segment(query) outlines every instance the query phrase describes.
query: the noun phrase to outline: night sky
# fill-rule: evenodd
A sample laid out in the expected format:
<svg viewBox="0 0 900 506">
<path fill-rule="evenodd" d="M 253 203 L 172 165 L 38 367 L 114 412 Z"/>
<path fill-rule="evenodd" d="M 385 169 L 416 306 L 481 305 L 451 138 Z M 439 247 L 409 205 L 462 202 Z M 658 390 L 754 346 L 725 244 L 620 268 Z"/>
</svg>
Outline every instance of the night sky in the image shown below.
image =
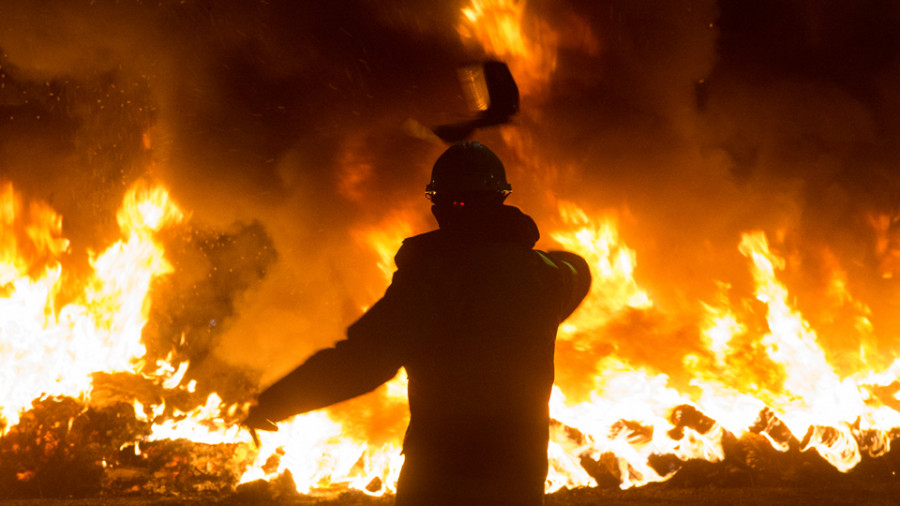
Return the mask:
<svg viewBox="0 0 900 506">
<path fill-rule="evenodd" d="M 10 180 L 28 199 L 45 200 L 64 216 L 64 235 L 72 239 L 73 263 L 116 239 L 115 211 L 127 186 L 146 174 L 164 183 L 198 228 L 240 235 L 255 221 L 278 253 L 262 280 L 231 292 L 224 330 L 208 348 L 240 365 L 270 364 L 261 381 L 271 381 L 316 347 L 332 342 L 381 288 L 373 254 L 356 240 L 356 231 L 378 226 L 399 212 L 412 219 L 413 234 L 432 227 L 423 191 L 432 162 L 446 146 L 411 136 L 404 125 L 410 118 L 430 127 L 468 115 L 455 75 L 457 65 L 494 55 L 460 36 L 462 2 L 390 1 L 52 1 L 0 0 L 0 180 Z M 874 0 L 529 1 L 524 10 L 532 38 L 556 56 L 556 66 L 537 86 L 520 79 L 522 112 L 512 124 L 475 133 L 505 161 L 514 190 L 510 202 L 533 214 L 544 231 L 557 225 L 556 202 L 570 200 L 591 212 L 616 210 L 624 240 L 638 253 L 638 277 L 664 312 L 711 297 L 720 279 L 747 291 L 746 260 L 736 252 L 742 231 L 763 229 L 792 261 L 799 294 L 821 290 L 826 249 L 847 272 L 856 295 L 870 304 L 882 335 L 897 335 L 900 325 L 889 318 L 900 301 L 884 275 L 894 271 L 888 254 L 876 251 L 872 214 L 900 217 L 900 39 L 900 2 Z"/>
</svg>

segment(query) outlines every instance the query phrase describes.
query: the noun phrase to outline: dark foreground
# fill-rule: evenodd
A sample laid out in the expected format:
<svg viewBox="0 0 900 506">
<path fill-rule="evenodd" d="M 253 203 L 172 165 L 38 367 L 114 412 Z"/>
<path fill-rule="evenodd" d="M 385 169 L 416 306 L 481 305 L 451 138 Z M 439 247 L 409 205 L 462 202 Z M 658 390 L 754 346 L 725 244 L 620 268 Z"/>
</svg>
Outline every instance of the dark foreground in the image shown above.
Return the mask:
<svg viewBox="0 0 900 506">
<path fill-rule="evenodd" d="M 838 486 L 789 488 L 761 486 L 755 487 L 722 488 L 718 487 L 676 488 L 664 485 L 652 485 L 632 490 L 606 490 L 594 488 L 586 488 L 562 491 L 546 496 L 545 506 L 674 504 L 733 505 L 790 505 L 804 504 L 827 505 L 900 505 L 900 486 L 895 483 L 876 483 L 863 489 Z M 393 502 L 391 497 L 375 498 L 356 492 L 347 492 L 332 498 L 319 498 L 300 496 L 274 500 L 237 494 L 227 497 L 162 498 L 158 497 L 101 497 L 85 499 L 36 499 L 0 501 L 3 506 L 171 506 L 179 505 L 260 506 L 266 505 L 295 506 L 317 505 L 322 506 L 389 506 Z"/>
<path fill-rule="evenodd" d="M 744 460 L 727 459 L 718 463 L 699 461 L 680 462 L 678 470 L 668 481 L 625 490 L 618 489 L 612 476 L 605 476 L 594 467 L 598 487 L 563 490 L 545 496 L 545 506 L 628 505 L 662 504 L 743 505 L 900 505 L 900 452 L 892 452 L 880 458 L 866 458 L 848 473 L 840 473 L 813 453 L 775 452 L 770 448 L 762 453 L 744 455 Z M 313 496 L 297 494 L 289 475 L 283 475 L 271 482 L 260 481 L 237 486 L 216 488 L 207 480 L 204 487 L 188 489 L 133 487 L 127 492 L 120 488 L 116 491 L 105 490 L 89 496 L 33 496 L 14 499 L 0 494 L 0 506 L 173 506 L 178 505 L 211 506 L 388 506 L 394 503 L 392 496 L 374 497 L 352 490 L 337 491 L 328 496 Z M 66 481 L 66 477 L 57 475 L 60 481 Z"/>
</svg>

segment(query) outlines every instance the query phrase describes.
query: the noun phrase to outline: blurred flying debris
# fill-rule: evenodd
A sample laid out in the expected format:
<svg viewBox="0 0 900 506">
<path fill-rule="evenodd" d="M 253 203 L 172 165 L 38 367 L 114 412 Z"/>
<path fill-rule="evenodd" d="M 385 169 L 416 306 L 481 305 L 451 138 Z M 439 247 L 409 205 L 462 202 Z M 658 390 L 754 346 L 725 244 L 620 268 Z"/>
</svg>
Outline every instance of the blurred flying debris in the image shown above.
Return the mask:
<svg viewBox="0 0 900 506">
<path fill-rule="evenodd" d="M 488 60 L 461 66 L 456 70 L 468 108 L 475 116 L 461 121 L 442 125 L 430 129 L 411 119 L 404 125 L 407 133 L 415 137 L 432 140 L 436 138 L 448 143 L 453 143 L 465 140 L 477 129 L 508 123 L 519 110 L 519 91 L 515 81 L 507 65 L 501 61 Z"/>
</svg>

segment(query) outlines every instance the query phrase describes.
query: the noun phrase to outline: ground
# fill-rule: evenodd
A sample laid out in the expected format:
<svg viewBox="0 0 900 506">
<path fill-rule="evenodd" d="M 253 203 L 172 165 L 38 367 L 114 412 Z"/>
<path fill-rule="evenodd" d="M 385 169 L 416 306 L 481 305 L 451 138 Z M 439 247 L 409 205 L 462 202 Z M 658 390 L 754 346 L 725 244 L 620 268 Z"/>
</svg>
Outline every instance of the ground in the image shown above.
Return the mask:
<svg viewBox="0 0 900 506">
<path fill-rule="evenodd" d="M 545 506 L 630 505 L 684 504 L 723 505 L 794 505 L 803 504 L 826 505 L 900 505 L 900 482 L 888 483 L 875 483 L 863 488 L 849 488 L 844 485 L 805 487 L 736 487 L 732 488 L 712 487 L 680 488 L 662 484 L 627 490 L 584 488 L 557 492 L 546 497 Z M 333 498 L 319 498 L 300 496 L 276 499 L 237 494 L 220 497 L 167 498 L 157 497 L 103 497 L 79 499 L 37 499 L 0 501 L 1 506 L 174 506 L 178 505 L 259 506 L 271 504 L 277 506 L 388 506 L 393 503 L 390 497 L 374 498 L 360 493 L 348 492 Z"/>
</svg>

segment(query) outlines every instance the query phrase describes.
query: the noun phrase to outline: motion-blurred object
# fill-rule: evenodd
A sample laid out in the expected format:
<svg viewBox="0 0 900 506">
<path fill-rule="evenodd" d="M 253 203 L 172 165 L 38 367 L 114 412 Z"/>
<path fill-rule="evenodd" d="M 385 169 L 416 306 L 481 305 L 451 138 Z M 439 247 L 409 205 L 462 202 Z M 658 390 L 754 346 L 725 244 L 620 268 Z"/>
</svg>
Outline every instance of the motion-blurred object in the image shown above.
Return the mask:
<svg viewBox="0 0 900 506">
<path fill-rule="evenodd" d="M 458 69 L 458 76 L 468 105 L 471 111 L 478 115 L 474 118 L 455 123 L 435 127 L 433 131 L 439 138 L 450 143 L 460 142 L 470 136 L 476 129 L 508 123 L 519 110 L 519 91 L 514 79 L 506 64 L 498 61 L 485 61 L 463 66 Z"/>
</svg>

